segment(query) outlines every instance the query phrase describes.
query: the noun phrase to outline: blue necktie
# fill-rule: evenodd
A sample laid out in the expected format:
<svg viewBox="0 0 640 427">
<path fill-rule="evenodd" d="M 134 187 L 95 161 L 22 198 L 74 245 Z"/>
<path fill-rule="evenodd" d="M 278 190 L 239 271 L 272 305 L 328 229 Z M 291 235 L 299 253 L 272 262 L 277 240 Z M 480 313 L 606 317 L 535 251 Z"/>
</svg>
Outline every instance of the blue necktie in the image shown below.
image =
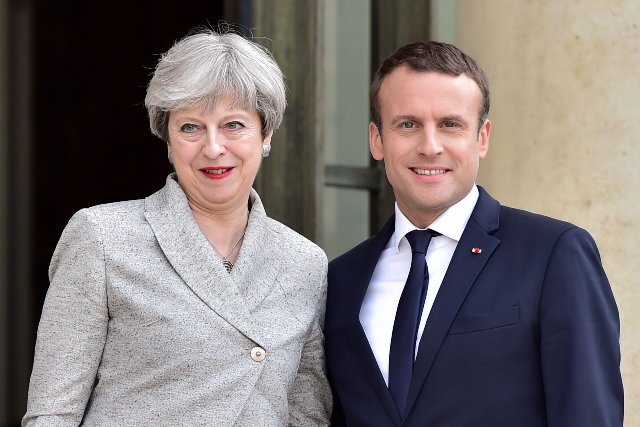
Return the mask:
<svg viewBox="0 0 640 427">
<path fill-rule="evenodd" d="M 441 234 L 431 230 L 415 230 L 408 233 L 406 237 L 412 248 L 412 258 L 410 270 L 397 308 L 391 340 L 389 360 L 389 383 L 388 387 L 392 397 L 400 413 L 404 416 L 405 408 L 413 369 L 416 340 L 419 322 L 424 303 L 428 285 L 428 271 L 425 258 L 431 238 Z"/>
</svg>

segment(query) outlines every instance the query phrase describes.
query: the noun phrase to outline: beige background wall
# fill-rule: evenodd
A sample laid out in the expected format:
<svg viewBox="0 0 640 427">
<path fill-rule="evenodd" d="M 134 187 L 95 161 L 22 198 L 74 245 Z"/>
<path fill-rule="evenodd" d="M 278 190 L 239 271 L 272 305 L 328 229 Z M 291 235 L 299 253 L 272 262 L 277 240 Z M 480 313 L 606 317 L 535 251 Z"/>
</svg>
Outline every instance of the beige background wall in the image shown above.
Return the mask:
<svg viewBox="0 0 640 427">
<path fill-rule="evenodd" d="M 622 369 L 625 388 L 625 426 L 640 426 L 640 234 L 640 3 L 636 0 L 517 0 L 457 0 L 455 43 L 477 59 L 487 72 L 492 85 L 492 108 L 490 116 L 493 126 L 489 156 L 482 166 L 479 181 L 504 203 L 568 220 L 589 230 L 597 241 L 620 310 L 622 325 Z"/>
</svg>

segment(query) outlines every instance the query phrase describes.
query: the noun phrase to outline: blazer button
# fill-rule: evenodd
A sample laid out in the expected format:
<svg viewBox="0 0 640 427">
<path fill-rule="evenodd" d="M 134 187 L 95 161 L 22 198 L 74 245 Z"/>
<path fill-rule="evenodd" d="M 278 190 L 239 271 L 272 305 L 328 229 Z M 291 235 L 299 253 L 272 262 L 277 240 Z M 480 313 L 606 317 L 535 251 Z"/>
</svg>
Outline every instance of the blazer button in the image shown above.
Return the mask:
<svg viewBox="0 0 640 427">
<path fill-rule="evenodd" d="M 258 362 L 262 362 L 266 357 L 266 353 L 264 349 L 260 347 L 254 347 L 251 351 L 251 357 L 254 361 Z"/>
</svg>

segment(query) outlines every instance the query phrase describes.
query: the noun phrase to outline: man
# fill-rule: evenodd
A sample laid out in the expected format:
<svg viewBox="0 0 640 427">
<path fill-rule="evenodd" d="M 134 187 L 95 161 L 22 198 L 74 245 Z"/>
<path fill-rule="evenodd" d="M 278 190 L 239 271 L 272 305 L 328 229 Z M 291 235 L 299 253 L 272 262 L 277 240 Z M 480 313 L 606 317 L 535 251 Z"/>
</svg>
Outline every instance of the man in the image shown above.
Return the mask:
<svg viewBox="0 0 640 427">
<path fill-rule="evenodd" d="M 371 95 L 370 151 L 376 160 L 382 160 L 396 199 L 395 215 L 379 233 L 330 263 L 325 333 L 328 369 L 335 400 L 332 426 L 581 426 L 623 426 L 623 390 L 620 372 L 619 319 L 617 308 L 594 241 L 586 231 L 567 223 L 501 205 L 475 183 L 480 162 L 488 153 L 491 122 L 487 119 L 490 104 L 487 78 L 474 60 L 450 44 L 427 42 L 406 45 L 384 61 L 373 80 Z"/>
</svg>

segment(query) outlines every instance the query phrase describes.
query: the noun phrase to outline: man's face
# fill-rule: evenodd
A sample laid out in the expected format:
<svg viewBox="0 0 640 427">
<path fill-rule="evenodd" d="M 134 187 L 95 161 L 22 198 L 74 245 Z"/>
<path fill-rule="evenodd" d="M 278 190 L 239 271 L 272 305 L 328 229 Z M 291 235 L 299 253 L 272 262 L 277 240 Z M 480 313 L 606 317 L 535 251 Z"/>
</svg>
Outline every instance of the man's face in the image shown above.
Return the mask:
<svg viewBox="0 0 640 427">
<path fill-rule="evenodd" d="M 487 120 L 478 130 L 478 120 L 482 97 L 480 89 L 475 82 L 464 74 L 456 77 L 436 72 L 420 72 L 403 65 L 394 70 L 383 80 L 378 97 L 381 126 L 381 130 L 371 122 L 369 126 L 369 142 L 372 155 L 376 160 L 384 160 L 387 178 L 394 190 L 396 200 L 401 211 L 417 227 L 426 227 L 448 208 L 458 202 L 468 194 L 476 179 L 480 160 L 487 155 L 491 123 Z"/>
</svg>

